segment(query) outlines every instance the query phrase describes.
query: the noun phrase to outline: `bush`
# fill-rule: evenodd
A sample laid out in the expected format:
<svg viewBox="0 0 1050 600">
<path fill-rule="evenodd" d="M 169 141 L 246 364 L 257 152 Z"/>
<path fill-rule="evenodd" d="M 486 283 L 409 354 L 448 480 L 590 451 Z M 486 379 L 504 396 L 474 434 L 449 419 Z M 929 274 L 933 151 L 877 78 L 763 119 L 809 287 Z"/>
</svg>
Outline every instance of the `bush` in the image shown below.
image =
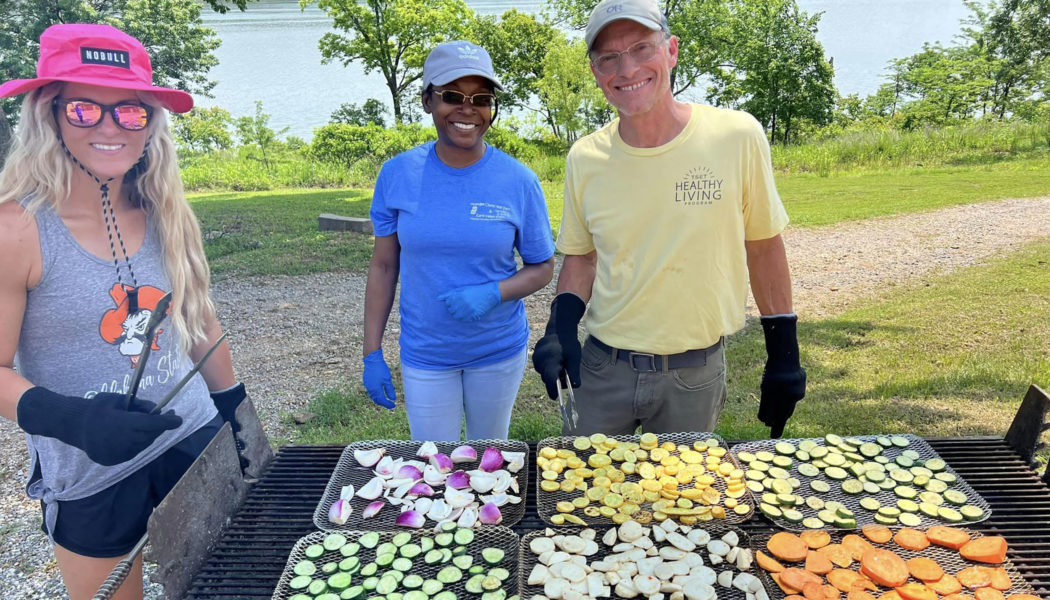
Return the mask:
<svg viewBox="0 0 1050 600">
<path fill-rule="evenodd" d="M 309 155 L 318 160 L 340 164 L 349 167 L 360 161 L 366 160 L 377 165 L 398 154 L 428 141 L 436 139 L 436 131 L 431 127 L 425 127 L 418 124 L 398 125 L 392 128 L 384 128 L 374 124 L 362 126 L 337 123 L 332 123 L 317 129 L 310 147 Z"/>
</svg>

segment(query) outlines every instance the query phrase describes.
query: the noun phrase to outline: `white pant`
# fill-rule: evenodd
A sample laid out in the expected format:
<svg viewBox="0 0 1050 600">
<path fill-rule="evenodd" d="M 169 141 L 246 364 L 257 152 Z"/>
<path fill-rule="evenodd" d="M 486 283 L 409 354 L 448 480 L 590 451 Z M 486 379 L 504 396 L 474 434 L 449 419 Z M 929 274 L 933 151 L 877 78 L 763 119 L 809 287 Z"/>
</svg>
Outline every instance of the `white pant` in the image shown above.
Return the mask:
<svg viewBox="0 0 1050 600">
<path fill-rule="evenodd" d="M 528 349 L 523 349 L 520 354 L 502 362 L 475 368 L 443 370 L 430 370 L 413 368 L 402 364 L 401 368 L 406 408 L 412 439 L 420 441 L 460 441 L 464 412 L 466 417 L 466 439 L 506 439 L 514 402 L 523 377 Z"/>
</svg>

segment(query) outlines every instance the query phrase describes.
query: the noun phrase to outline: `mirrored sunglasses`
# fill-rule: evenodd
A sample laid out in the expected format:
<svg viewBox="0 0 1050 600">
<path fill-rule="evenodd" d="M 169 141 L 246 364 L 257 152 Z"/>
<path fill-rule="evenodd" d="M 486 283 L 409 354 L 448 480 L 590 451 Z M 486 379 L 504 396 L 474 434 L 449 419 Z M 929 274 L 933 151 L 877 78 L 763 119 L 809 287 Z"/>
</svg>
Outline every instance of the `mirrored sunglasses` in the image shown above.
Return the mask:
<svg viewBox="0 0 1050 600">
<path fill-rule="evenodd" d="M 152 113 L 152 107 L 143 104 L 132 102 L 123 102 L 112 105 L 106 105 L 84 99 L 69 99 L 55 98 L 55 105 L 63 114 L 70 125 L 81 128 L 89 128 L 97 126 L 102 120 L 105 114 L 109 113 L 120 128 L 131 131 L 140 131 L 146 128 Z"/>
<path fill-rule="evenodd" d="M 469 102 L 475 107 L 484 108 L 493 107 L 496 103 L 496 98 L 494 94 L 488 93 L 478 93 L 470 96 L 454 90 L 434 90 L 434 93 L 438 94 L 443 102 L 452 105 L 462 105 Z"/>
</svg>

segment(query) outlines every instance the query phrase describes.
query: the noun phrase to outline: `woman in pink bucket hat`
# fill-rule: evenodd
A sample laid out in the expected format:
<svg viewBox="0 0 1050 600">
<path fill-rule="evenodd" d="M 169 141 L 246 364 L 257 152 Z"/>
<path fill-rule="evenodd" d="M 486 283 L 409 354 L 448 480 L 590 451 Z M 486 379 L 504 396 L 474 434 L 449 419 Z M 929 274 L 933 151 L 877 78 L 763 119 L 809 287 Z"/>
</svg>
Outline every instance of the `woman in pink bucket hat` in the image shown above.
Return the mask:
<svg viewBox="0 0 1050 600">
<path fill-rule="evenodd" d="M 41 35 L 37 77 L 0 84 L 0 98 L 24 94 L 19 124 L 0 177 L 0 414 L 24 429 L 32 463 L 26 489 L 30 497 L 42 501 L 44 531 L 49 535 L 71 599 L 91 598 L 114 566 L 145 533 L 148 516 L 245 396 L 244 386 L 235 381 L 228 345 L 223 344 L 162 412 L 150 414 L 155 406 L 223 334 L 209 295 L 209 273 L 197 220 L 185 199 L 165 111 L 186 112 L 194 106 L 190 94 L 153 85 L 150 59 L 140 41 L 108 25 L 53 25 Z M 172 297 L 168 316 L 150 336 L 145 325 L 167 291 Z M 142 598 L 141 561 L 115 598 Z M 135 373 L 142 371 L 137 393 L 127 397 Z M 152 351 L 143 365 L 137 364 L 146 347 Z"/>
</svg>

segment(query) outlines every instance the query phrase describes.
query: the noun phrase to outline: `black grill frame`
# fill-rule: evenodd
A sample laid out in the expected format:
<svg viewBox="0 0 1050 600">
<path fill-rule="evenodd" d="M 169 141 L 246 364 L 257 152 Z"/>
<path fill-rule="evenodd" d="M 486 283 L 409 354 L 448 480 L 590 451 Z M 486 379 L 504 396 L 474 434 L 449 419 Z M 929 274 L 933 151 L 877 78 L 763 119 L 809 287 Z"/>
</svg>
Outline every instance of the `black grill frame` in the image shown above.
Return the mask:
<svg viewBox="0 0 1050 600">
<path fill-rule="evenodd" d="M 245 502 L 192 582 L 187 598 L 197 600 L 241 599 L 246 600 L 270 600 L 290 552 L 298 539 L 314 531 L 313 513 L 345 445 L 288 445 L 281 449 L 258 483 L 253 486 Z M 999 437 L 970 437 L 966 438 L 928 438 L 928 443 L 992 506 L 992 515 L 987 521 L 967 526 L 989 534 L 1003 535 L 1010 543 L 1009 556 L 1024 578 L 1042 598 L 1050 600 L 1050 489 L 1013 449 Z M 525 502 L 527 507 L 525 517 L 512 529 L 520 535 L 547 526 L 536 513 L 536 487 L 530 484 Z M 770 521 L 757 514 L 750 521 L 735 525 L 752 536 L 777 529 Z M 534 456 L 535 443 L 530 443 L 530 457 Z"/>
</svg>

